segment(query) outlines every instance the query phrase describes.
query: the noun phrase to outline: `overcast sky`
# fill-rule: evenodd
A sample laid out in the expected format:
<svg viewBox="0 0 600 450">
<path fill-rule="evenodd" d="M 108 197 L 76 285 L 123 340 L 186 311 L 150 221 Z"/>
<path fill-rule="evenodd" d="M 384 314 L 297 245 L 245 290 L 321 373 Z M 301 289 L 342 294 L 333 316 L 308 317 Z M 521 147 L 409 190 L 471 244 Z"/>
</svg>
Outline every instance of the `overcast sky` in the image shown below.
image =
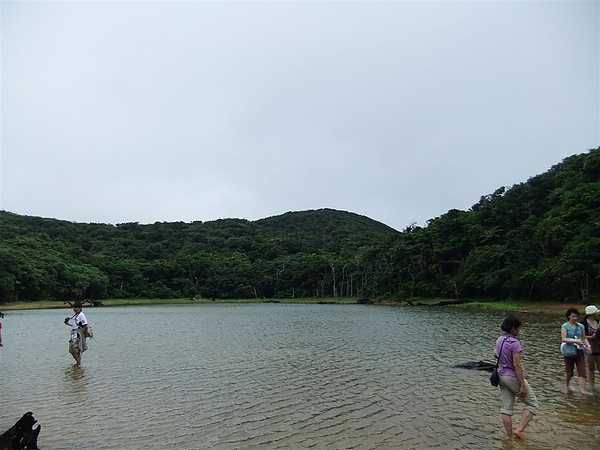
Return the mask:
<svg viewBox="0 0 600 450">
<path fill-rule="evenodd" d="M 22 214 L 83 222 L 105 223 L 214 220 L 221 218 L 259 219 L 292 211 L 331 208 L 361 214 L 400 230 L 413 223 L 421 225 L 453 208 L 469 209 L 480 197 L 542 173 L 566 157 L 600 146 L 600 106 L 599 1 L 545 2 L 373 2 L 224 2 L 167 2 L 3 1 L 1 7 L 2 117 L 0 209 Z"/>
</svg>

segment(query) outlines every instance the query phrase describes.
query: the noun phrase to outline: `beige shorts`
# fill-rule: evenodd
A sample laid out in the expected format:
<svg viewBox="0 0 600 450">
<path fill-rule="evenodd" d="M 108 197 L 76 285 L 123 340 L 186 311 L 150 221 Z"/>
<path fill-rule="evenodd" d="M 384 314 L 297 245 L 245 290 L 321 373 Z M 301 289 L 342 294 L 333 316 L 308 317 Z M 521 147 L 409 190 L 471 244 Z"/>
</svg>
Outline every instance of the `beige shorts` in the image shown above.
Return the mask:
<svg viewBox="0 0 600 450">
<path fill-rule="evenodd" d="M 502 401 L 501 414 L 513 416 L 515 399 L 517 398 L 525 404 L 525 409 L 528 409 L 532 414 L 537 415 L 539 403 L 527 380 L 524 381 L 527 389 L 527 395 L 522 398 L 517 396 L 520 389 L 520 385 L 516 377 L 500 376 L 501 397 Z"/>
<path fill-rule="evenodd" d="M 69 340 L 69 353 L 74 355 L 82 353 L 79 345 L 79 339 Z"/>
<path fill-rule="evenodd" d="M 73 354 L 74 355 L 80 354 L 86 351 L 87 349 L 87 343 L 85 339 L 81 340 L 83 338 L 79 337 L 75 339 L 71 339 L 69 342 L 69 353 Z"/>
</svg>

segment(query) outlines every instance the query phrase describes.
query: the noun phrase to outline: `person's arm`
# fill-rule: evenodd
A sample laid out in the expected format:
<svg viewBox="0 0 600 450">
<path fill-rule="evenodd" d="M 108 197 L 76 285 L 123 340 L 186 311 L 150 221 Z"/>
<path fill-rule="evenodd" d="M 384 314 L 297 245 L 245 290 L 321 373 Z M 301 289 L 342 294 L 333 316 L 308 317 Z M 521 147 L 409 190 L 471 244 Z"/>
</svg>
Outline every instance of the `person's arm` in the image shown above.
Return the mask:
<svg viewBox="0 0 600 450">
<path fill-rule="evenodd" d="M 584 347 L 585 350 L 589 353 L 591 352 L 591 348 L 587 339 L 587 336 L 585 332 L 585 327 L 582 323 L 582 343 Z"/>
<path fill-rule="evenodd" d="M 87 336 L 88 330 L 88 325 L 86 316 L 82 313 L 81 313 L 77 316 L 76 320 L 77 322 L 77 326 L 81 328 L 84 332 L 84 336 Z"/>
<path fill-rule="evenodd" d="M 80 312 L 77 316 L 75 320 L 76 320 L 77 325 L 83 328 L 87 326 L 88 324 L 87 319 L 84 313 L 82 312 Z"/>
<path fill-rule="evenodd" d="M 595 332 L 591 334 L 587 334 L 587 331 L 585 330 L 589 330 L 589 327 L 586 327 L 584 324 L 583 327 L 584 332 L 583 334 L 588 341 L 591 339 L 596 339 L 596 334 Z"/>
<path fill-rule="evenodd" d="M 524 372 L 521 359 L 521 352 L 517 353 L 513 353 L 513 364 L 520 386 L 520 390 L 518 394 L 519 397 L 524 397 L 527 395 L 527 391 L 526 387 L 525 382 Z"/>
</svg>

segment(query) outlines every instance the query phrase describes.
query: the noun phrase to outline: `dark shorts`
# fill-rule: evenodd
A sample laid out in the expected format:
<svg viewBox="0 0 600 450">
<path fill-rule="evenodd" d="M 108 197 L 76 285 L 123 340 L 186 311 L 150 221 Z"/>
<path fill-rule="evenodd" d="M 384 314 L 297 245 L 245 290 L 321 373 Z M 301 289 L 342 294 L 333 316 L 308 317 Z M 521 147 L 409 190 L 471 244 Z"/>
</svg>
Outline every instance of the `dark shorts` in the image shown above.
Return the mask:
<svg viewBox="0 0 600 450">
<path fill-rule="evenodd" d="M 564 357 L 566 375 L 573 377 L 574 373 L 574 368 L 576 365 L 577 369 L 578 376 L 586 378 L 587 376 L 585 358 L 585 354 L 583 350 L 578 350 L 576 356 L 572 357 Z"/>
</svg>

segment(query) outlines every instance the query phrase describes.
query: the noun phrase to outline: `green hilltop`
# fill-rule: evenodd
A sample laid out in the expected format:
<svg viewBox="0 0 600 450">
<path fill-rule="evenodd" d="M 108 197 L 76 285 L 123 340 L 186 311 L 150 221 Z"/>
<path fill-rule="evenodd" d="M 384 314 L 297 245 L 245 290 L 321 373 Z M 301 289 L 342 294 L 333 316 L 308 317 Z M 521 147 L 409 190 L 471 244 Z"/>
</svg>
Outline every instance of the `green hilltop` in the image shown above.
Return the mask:
<svg viewBox="0 0 600 450">
<path fill-rule="evenodd" d="M 226 219 L 203 222 L 174 222 L 106 224 L 80 223 L 0 212 L 0 302 L 118 298 L 252 298 L 365 297 L 397 300 L 418 297 L 433 297 L 507 300 L 514 299 L 588 301 L 600 295 L 600 148 L 566 158 L 546 172 L 509 188 L 503 187 L 483 197 L 467 211 L 453 209 L 429 221 L 425 227 L 411 226 L 400 232 L 362 215 L 330 209 L 291 212 L 258 220 Z"/>
</svg>

